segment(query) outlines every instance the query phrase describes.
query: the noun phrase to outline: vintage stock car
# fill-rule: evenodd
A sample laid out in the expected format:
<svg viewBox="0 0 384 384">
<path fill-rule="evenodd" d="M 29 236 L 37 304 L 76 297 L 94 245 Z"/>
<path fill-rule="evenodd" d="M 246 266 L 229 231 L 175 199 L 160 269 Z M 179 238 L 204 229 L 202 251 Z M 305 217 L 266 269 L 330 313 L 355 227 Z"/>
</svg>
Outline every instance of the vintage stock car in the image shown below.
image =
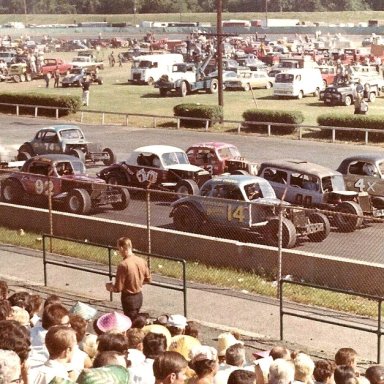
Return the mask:
<svg viewBox="0 0 384 384">
<path fill-rule="evenodd" d="M 165 145 L 150 145 L 135 149 L 128 158 L 127 160 L 114 164 L 100 171 L 98 176 L 111 184 L 125 185 L 138 188 L 156 189 L 175 192 L 180 196 L 184 194 L 197 194 L 201 185 L 211 177 L 209 172 L 190 163 L 186 154 L 182 149 L 176 147 Z"/>
<path fill-rule="evenodd" d="M 18 151 L 17 160 L 26 160 L 35 155 L 52 154 L 66 154 L 77 157 L 84 163 L 88 161 L 93 163 L 101 161 L 107 166 L 116 162 L 116 157 L 110 148 L 104 148 L 99 144 L 92 143 L 86 140 L 85 136 L 80 127 L 73 125 L 57 125 L 40 129 L 32 140 L 23 144 Z"/>
<path fill-rule="evenodd" d="M 1 181 L 1 194 L 2 200 L 8 203 L 20 204 L 28 200 L 33 200 L 47 202 L 50 193 L 52 198 L 52 202 L 64 205 L 66 210 L 71 213 L 78 214 L 89 214 L 93 208 L 110 204 L 116 210 L 123 210 L 128 207 L 130 199 L 129 193 L 126 189 L 107 185 L 104 180 L 95 177 L 91 177 L 86 174 L 84 163 L 74 156 L 50 154 L 36 156 L 27 160 L 18 172 L 14 172 Z"/>
<path fill-rule="evenodd" d="M 330 232 L 330 224 L 326 216 L 318 212 L 313 212 L 308 215 L 304 209 L 291 206 L 290 204 L 277 199 L 274 191 L 270 184 L 264 179 L 256 176 L 242 175 L 223 175 L 214 178 L 206 182 L 200 189 L 200 196 L 186 196 L 172 203 L 172 210 L 170 215 L 177 230 L 191 232 L 198 232 L 205 227 L 219 226 L 231 230 L 245 230 L 260 233 L 267 245 L 278 246 L 279 212 L 282 211 L 282 245 L 285 249 L 294 247 L 299 236 L 307 236 L 309 240 L 319 242 L 324 240 Z"/>
</svg>

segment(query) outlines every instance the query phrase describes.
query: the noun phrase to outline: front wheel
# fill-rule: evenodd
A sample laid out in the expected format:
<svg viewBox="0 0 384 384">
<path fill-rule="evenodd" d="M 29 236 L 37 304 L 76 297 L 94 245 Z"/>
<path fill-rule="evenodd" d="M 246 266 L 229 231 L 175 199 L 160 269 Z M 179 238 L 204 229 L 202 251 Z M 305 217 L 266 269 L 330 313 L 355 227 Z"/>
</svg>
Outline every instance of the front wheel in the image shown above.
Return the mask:
<svg viewBox="0 0 384 384">
<path fill-rule="evenodd" d="M 316 212 L 309 215 L 309 221 L 312 223 L 319 223 L 323 224 L 323 230 L 315 233 L 308 234 L 308 237 L 310 241 L 317 242 L 321 242 L 327 238 L 329 234 L 331 229 L 330 224 L 328 219 L 324 214 L 317 212 Z"/>
<path fill-rule="evenodd" d="M 182 81 L 179 88 L 178 92 L 180 97 L 185 97 L 187 94 L 188 89 L 187 87 L 187 83 L 184 81 Z"/>
<path fill-rule="evenodd" d="M 369 94 L 368 101 L 373 103 L 374 101 L 375 103 L 376 97 L 376 93 L 374 92 L 372 92 Z"/>
<path fill-rule="evenodd" d="M 210 85 L 208 92 L 208 93 L 213 94 L 217 93 L 218 91 L 219 83 L 218 85 L 218 80 L 216 79 L 212 79 Z"/>
<path fill-rule="evenodd" d="M 121 194 L 121 200 L 120 202 L 112 203 L 112 206 L 114 210 L 123 210 L 127 208 L 130 202 L 130 196 L 129 191 L 125 188 L 123 188 L 120 190 Z"/>
<path fill-rule="evenodd" d="M 244 91 L 248 92 L 251 88 L 249 83 L 245 84 L 243 90 L 244 88 Z"/>
<path fill-rule="evenodd" d="M 31 155 L 27 152 L 19 152 L 17 156 L 17 160 L 20 161 L 25 161 L 31 158 Z"/>
<path fill-rule="evenodd" d="M 4 201 L 8 203 L 19 204 L 21 203 L 23 199 L 24 191 L 20 183 L 14 180 L 5 180 L 2 187 L 2 197 Z"/>
<path fill-rule="evenodd" d="M 186 195 L 197 195 L 199 192 L 199 188 L 197 184 L 194 180 L 192 180 L 186 179 L 188 180 L 183 180 L 177 183 L 175 190 L 177 195 L 177 198 L 181 198 L 185 196 Z"/>
<path fill-rule="evenodd" d="M 320 89 L 318 88 L 316 88 L 315 92 L 312 94 L 316 97 L 319 97 L 320 93 Z"/>
<path fill-rule="evenodd" d="M 83 151 L 79 149 L 72 149 L 71 151 L 70 149 L 69 155 L 79 158 L 85 165 L 85 155 Z"/>
<path fill-rule="evenodd" d="M 19 83 L 21 80 L 20 76 L 18 75 L 14 75 L 13 78 L 14 82 Z"/>
<path fill-rule="evenodd" d="M 283 217 L 282 220 L 282 248 L 292 248 L 295 246 L 297 238 L 296 229 L 293 223 L 287 218 Z M 279 243 L 279 218 L 273 218 L 268 222 L 264 228 L 264 237 L 267 244 L 271 246 L 277 247 Z"/>
<path fill-rule="evenodd" d="M 108 166 L 113 164 L 116 163 L 116 156 L 113 151 L 109 148 L 104 148 L 102 152 L 106 154 L 107 156 L 103 161 L 104 165 Z"/>
<path fill-rule="evenodd" d="M 154 79 L 151 77 L 150 77 L 147 82 L 149 86 L 150 84 L 151 86 L 154 85 Z"/>
<path fill-rule="evenodd" d="M 267 89 L 268 89 L 272 88 L 273 84 L 271 82 L 267 82 L 266 86 L 264 87 Z"/>
<path fill-rule="evenodd" d="M 297 99 L 302 99 L 304 95 L 303 92 L 304 91 L 299 91 L 298 96 L 297 94 Z"/>
<path fill-rule="evenodd" d="M 345 98 L 344 105 L 346 106 L 350 106 L 352 103 L 352 97 L 350 96 L 346 96 Z"/>
<path fill-rule="evenodd" d="M 91 211 L 92 205 L 90 196 L 85 189 L 73 189 L 69 194 L 66 201 L 66 208 L 69 213 L 78 214 L 87 214 Z"/>
<path fill-rule="evenodd" d="M 342 214 L 335 214 L 335 222 L 336 226 L 340 231 L 345 232 L 352 232 L 363 224 L 363 212 L 361 207 L 358 203 L 351 201 L 346 201 L 341 203 L 337 207 L 337 212 Z"/>
<path fill-rule="evenodd" d="M 200 215 L 196 211 L 194 208 L 188 205 L 180 205 L 175 208 L 173 212 L 173 222 L 176 230 L 187 232 L 196 232 L 200 230 L 202 225 L 202 219 Z"/>
</svg>

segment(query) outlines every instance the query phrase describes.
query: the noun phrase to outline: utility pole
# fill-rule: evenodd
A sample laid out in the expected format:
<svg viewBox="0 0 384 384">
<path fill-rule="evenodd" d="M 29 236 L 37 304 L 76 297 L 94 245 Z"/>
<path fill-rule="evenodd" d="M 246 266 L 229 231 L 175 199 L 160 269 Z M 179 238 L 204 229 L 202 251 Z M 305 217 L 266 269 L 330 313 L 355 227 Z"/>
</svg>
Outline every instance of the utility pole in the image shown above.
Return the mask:
<svg viewBox="0 0 384 384">
<path fill-rule="evenodd" d="M 224 106 L 223 91 L 223 72 L 222 49 L 222 39 L 223 35 L 222 26 L 222 0 L 216 0 L 217 14 L 217 54 L 218 76 L 218 102 L 219 106 Z"/>
</svg>

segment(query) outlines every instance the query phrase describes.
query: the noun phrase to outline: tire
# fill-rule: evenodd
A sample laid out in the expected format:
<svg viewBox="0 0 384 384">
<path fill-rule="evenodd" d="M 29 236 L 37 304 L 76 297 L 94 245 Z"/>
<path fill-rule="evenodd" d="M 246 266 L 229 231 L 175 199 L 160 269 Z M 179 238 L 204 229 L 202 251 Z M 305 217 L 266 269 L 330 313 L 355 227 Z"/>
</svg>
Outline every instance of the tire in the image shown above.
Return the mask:
<svg viewBox="0 0 384 384">
<path fill-rule="evenodd" d="M 282 245 L 283 248 L 292 248 L 295 246 L 297 238 L 296 229 L 293 224 L 288 218 L 282 217 L 282 230 L 283 234 Z M 279 224 L 279 218 L 273 218 L 268 222 L 264 228 L 264 237 L 267 244 L 271 246 L 277 247 L 279 240 L 278 234 Z"/>
<path fill-rule="evenodd" d="M 350 96 L 346 96 L 344 101 L 344 105 L 346 106 L 350 106 L 352 103 L 352 97 Z"/>
<path fill-rule="evenodd" d="M 212 79 L 210 85 L 208 92 L 210 94 L 216 94 L 218 91 L 219 86 L 218 81 L 217 79 Z"/>
<path fill-rule="evenodd" d="M 269 89 L 273 87 L 273 84 L 270 82 L 268 82 L 265 87 L 265 89 Z"/>
<path fill-rule="evenodd" d="M 249 83 L 248 83 L 246 85 L 245 83 L 243 90 L 244 88 L 245 93 L 246 92 L 250 91 L 251 88 Z"/>
<path fill-rule="evenodd" d="M 26 80 L 26 76 L 23 74 L 20 75 L 20 80 L 21 82 L 25 82 Z"/>
<path fill-rule="evenodd" d="M 18 157 L 17 155 L 17 160 L 20 161 L 25 161 L 31 158 L 31 155 L 27 152 L 19 152 Z"/>
<path fill-rule="evenodd" d="M 34 156 L 34 152 L 31 145 L 27 144 L 24 144 L 19 148 L 17 158 L 18 161 L 22 161 L 26 160 L 26 155 L 24 154 L 28 154 L 30 156 L 27 158 Z M 22 154 L 23 152 L 23 156 Z"/>
<path fill-rule="evenodd" d="M 27 73 L 26 76 L 26 81 L 28 82 L 32 81 L 32 75 L 29 73 Z"/>
<path fill-rule="evenodd" d="M 154 79 L 151 77 L 149 78 L 147 83 L 149 84 L 147 85 L 152 85 L 150 86 L 154 85 Z"/>
<path fill-rule="evenodd" d="M 8 203 L 16 204 L 20 204 L 23 200 L 24 191 L 20 183 L 14 180 L 10 179 L 3 181 L 2 189 L 1 190 L 2 200 Z"/>
<path fill-rule="evenodd" d="M 69 155 L 79 158 L 85 165 L 85 156 L 84 152 L 79 149 L 73 149 L 69 151 Z"/>
<path fill-rule="evenodd" d="M 184 81 L 182 81 L 178 90 L 178 95 L 181 97 L 185 97 L 187 94 L 188 90 L 187 83 Z"/>
<path fill-rule="evenodd" d="M 163 88 L 159 88 L 160 96 L 161 97 L 166 97 L 167 95 L 167 89 Z"/>
<path fill-rule="evenodd" d="M 363 224 L 363 213 L 362 209 L 358 203 L 351 201 L 347 201 L 339 204 L 336 208 L 338 212 L 357 215 L 353 217 L 349 217 L 342 215 L 338 215 L 336 214 L 334 218 L 335 224 L 338 229 L 343 232 L 352 232 Z"/>
<path fill-rule="evenodd" d="M 297 98 L 298 100 L 299 98 L 299 100 L 303 98 L 304 94 L 303 96 L 303 91 L 299 91 Z"/>
<path fill-rule="evenodd" d="M 197 184 L 194 180 L 192 180 L 186 179 L 188 180 L 183 180 L 177 183 L 175 190 L 176 194 L 177 194 L 177 198 L 181 198 L 186 196 L 184 195 L 197 195 L 199 192 L 199 188 Z"/>
<path fill-rule="evenodd" d="M 201 229 L 202 225 L 202 218 L 200 214 L 196 212 L 196 209 L 191 206 L 187 205 L 180 205 L 175 208 L 173 212 L 173 221 L 175 229 L 179 231 L 188 232 L 197 232 Z"/>
<path fill-rule="evenodd" d="M 372 197 L 372 204 L 375 208 L 380 209 L 384 209 L 384 198 L 382 197 Z"/>
<path fill-rule="evenodd" d="M 116 163 L 116 156 L 113 151 L 109 148 L 104 148 L 102 152 L 107 154 L 108 156 L 108 158 L 104 160 L 103 161 L 104 165 L 108 166 L 113 164 Z"/>
<path fill-rule="evenodd" d="M 19 83 L 21 80 L 20 76 L 18 75 L 14 75 L 13 78 L 14 82 Z"/>
<path fill-rule="evenodd" d="M 103 85 L 103 79 L 98 79 L 97 81 L 98 85 Z"/>
<path fill-rule="evenodd" d="M 319 97 L 320 93 L 320 89 L 318 88 L 316 88 L 315 93 L 314 91 L 313 96 L 318 97 Z"/>
<path fill-rule="evenodd" d="M 73 189 L 69 194 L 66 200 L 66 208 L 69 213 L 76 214 L 87 214 L 91 211 L 92 205 L 90 196 L 88 192 L 84 189 Z"/>
<path fill-rule="evenodd" d="M 373 103 L 374 101 L 375 103 L 376 97 L 376 93 L 374 92 L 370 92 L 372 93 L 369 93 L 368 101 Z"/>
<path fill-rule="evenodd" d="M 62 83 L 62 87 L 64 88 L 68 88 L 69 86 L 70 85 L 66 83 Z"/>
<path fill-rule="evenodd" d="M 115 173 L 111 173 L 106 179 L 107 184 L 116 185 L 125 185 L 127 184 L 124 179 L 124 178 L 119 175 Z"/>
<path fill-rule="evenodd" d="M 111 204 L 114 210 L 118 210 L 121 211 L 127 208 L 130 202 L 130 196 L 129 192 L 126 188 L 122 188 L 121 190 L 120 188 L 121 196 L 121 202 Z"/>
<path fill-rule="evenodd" d="M 321 223 L 324 225 L 324 229 L 322 231 L 314 233 L 308 235 L 309 240 L 315 242 L 321 242 L 327 238 L 329 234 L 331 229 L 329 220 L 328 219 L 324 214 L 317 212 L 309 215 L 309 221 L 312 223 Z"/>
<path fill-rule="evenodd" d="M 328 85 L 326 80 L 324 78 L 323 83 L 325 89 Z"/>
</svg>

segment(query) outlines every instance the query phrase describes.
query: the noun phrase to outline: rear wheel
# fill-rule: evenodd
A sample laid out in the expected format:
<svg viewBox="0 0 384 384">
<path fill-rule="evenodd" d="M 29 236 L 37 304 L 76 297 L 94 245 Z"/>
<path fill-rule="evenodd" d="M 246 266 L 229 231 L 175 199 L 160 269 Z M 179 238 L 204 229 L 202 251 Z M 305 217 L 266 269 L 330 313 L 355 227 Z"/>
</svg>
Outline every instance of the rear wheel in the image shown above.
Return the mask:
<svg viewBox="0 0 384 384">
<path fill-rule="evenodd" d="M 299 91 L 298 96 L 297 94 L 297 99 L 302 99 L 303 97 L 303 91 Z"/>
<path fill-rule="evenodd" d="M 4 201 L 8 203 L 19 204 L 22 202 L 24 193 L 23 189 L 20 183 L 14 180 L 5 180 L 2 187 L 2 197 Z"/>
<path fill-rule="evenodd" d="M 19 152 L 18 157 L 17 155 L 17 160 L 20 161 L 25 161 L 31 158 L 31 155 L 27 152 Z"/>
<path fill-rule="evenodd" d="M 85 155 L 83 151 L 79 149 L 72 149 L 71 151 L 70 149 L 69 155 L 79 158 L 85 165 Z"/>
<path fill-rule="evenodd" d="M 273 88 L 271 87 L 273 86 L 271 82 L 267 82 L 266 86 L 264 87 L 267 89 Z"/>
<path fill-rule="evenodd" d="M 346 106 L 350 106 L 352 103 L 352 97 L 350 96 L 346 96 L 344 101 L 344 105 Z"/>
<path fill-rule="evenodd" d="M 183 180 L 177 183 L 175 190 L 177 195 L 177 198 L 181 198 L 185 196 L 186 195 L 197 195 L 199 192 L 199 188 L 197 184 L 194 180 L 190 180 L 186 179 L 188 180 Z"/>
<path fill-rule="evenodd" d="M 202 219 L 200 214 L 196 212 L 194 208 L 188 205 L 180 205 L 175 208 L 173 212 L 173 222 L 176 230 L 187 232 L 196 232 L 200 230 L 202 225 Z"/>
<path fill-rule="evenodd" d="M 14 75 L 13 78 L 14 82 L 19 83 L 21 80 L 20 76 L 18 75 Z"/>
<path fill-rule="evenodd" d="M 151 77 L 149 78 L 147 83 L 149 84 L 147 85 L 154 85 L 154 79 Z"/>
<path fill-rule="evenodd" d="M 293 223 L 287 218 L 283 217 L 282 220 L 282 248 L 292 248 L 295 246 L 297 238 L 296 229 Z M 264 228 L 264 237 L 268 245 L 277 247 L 279 243 L 279 218 L 273 218 L 268 222 Z"/>
<path fill-rule="evenodd" d="M 26 81 L 28 82 L 32 81 L 32 75 L 29 73 L 27 73 L 26 76 Z"/>
<path fill-rule="evenodd" d="M 179 96 L 181 97 L 185 97 L 187 94 L 188 89 L 187 87 L 187 83 L 184 81 L 182 81 L 178 90 Z"/>
<path fill-rule="evenodd" d="M 212 79 L 210 85 L 208 92 L 208 93 L 213 94 L 217 93 L 218 91 L 218 80 L 216 79 Z"/>
<path fill-rule="evenodd" d="M 331 230 L 329 220 L 324 214 L 316 212 L 309 215 L 309 219 L 311 223 L 319 223 L 323 224 L 323 230 L 318 232 L 314 233 L 308 235 L 309 240 L 315 242 L 321 242 L 327 238 Z"/>
<path fill-rule="evenodd" d="M 121 202 L 112 203 L 112 206 L 114 210 L 123 210 L 127 208 L 129 204 L 130 200 L 130 196 L 129 192 L 126 188 L 122 188 L 121 190 L 120 188 L 121 196 Z"/>
<path fill-rule="evenodd" d="M 85 189 L 73 189 L 69 194 L 66 201 L 66 208 L 69 213 L 78 214 L 87 214 L 91 211 L 92 205 L 90 196 Z"/>
<path fill-rule="evenodd" d="M 33 156 L 34 156 L 34 152 L 30 144 L 24 144 L 19 148 L 17 158 L 18 161 L 22 161 L 27 160 L 26 156 L 29 155 L 28 159 L 29 158 Z"/>
<path fill-rule="evenodd" d="M 374 101 L 375 103 L 376 97 L 376 93 L 374 92 L 372 92 L 369 94 L 368 101 L 373 103 Z"/>
<path fill-rule="evenodd" d="M 382 197 L 372 197 L 372 204 L 375 208 L 380 209 L 384 209 L 384 198 Z"/>
<path fill-rule="evenodd" d="M 20 75 L 20 80 L 21 82 L 25 82 L 26 80 L 26 76 L 23 74 Z"/>
<path fill-rule="evenodd" d="M 106 178 L 106 182 L 109 184 L 116 185 L 125 185 L 126 183 L 124 179 L 120 175 L 113 173 Z"/>
<path fill-rule="evenodd" d="M 104 148 L 102 152 L 106 154 L 107 154 L 107 158 L 103 160 L 104 165 L 108 165 L 107 166 L 114 164 L 116 161 L 116 157 L 113 151 L 109 148 Z"/>
<path fill-rule="evenodd" d="M 349 216 L 341 214 L 335 214 L 335 223 L 338 229 L 343 232 L 352 232 L 363 224 L 363 212 L 361 206 L 355 202 L 351 201 L 345 201 L 347 202 L 340 203 L 337 207 L 337 212 L 348 214 L 354 216 Z"/>
</svg>

